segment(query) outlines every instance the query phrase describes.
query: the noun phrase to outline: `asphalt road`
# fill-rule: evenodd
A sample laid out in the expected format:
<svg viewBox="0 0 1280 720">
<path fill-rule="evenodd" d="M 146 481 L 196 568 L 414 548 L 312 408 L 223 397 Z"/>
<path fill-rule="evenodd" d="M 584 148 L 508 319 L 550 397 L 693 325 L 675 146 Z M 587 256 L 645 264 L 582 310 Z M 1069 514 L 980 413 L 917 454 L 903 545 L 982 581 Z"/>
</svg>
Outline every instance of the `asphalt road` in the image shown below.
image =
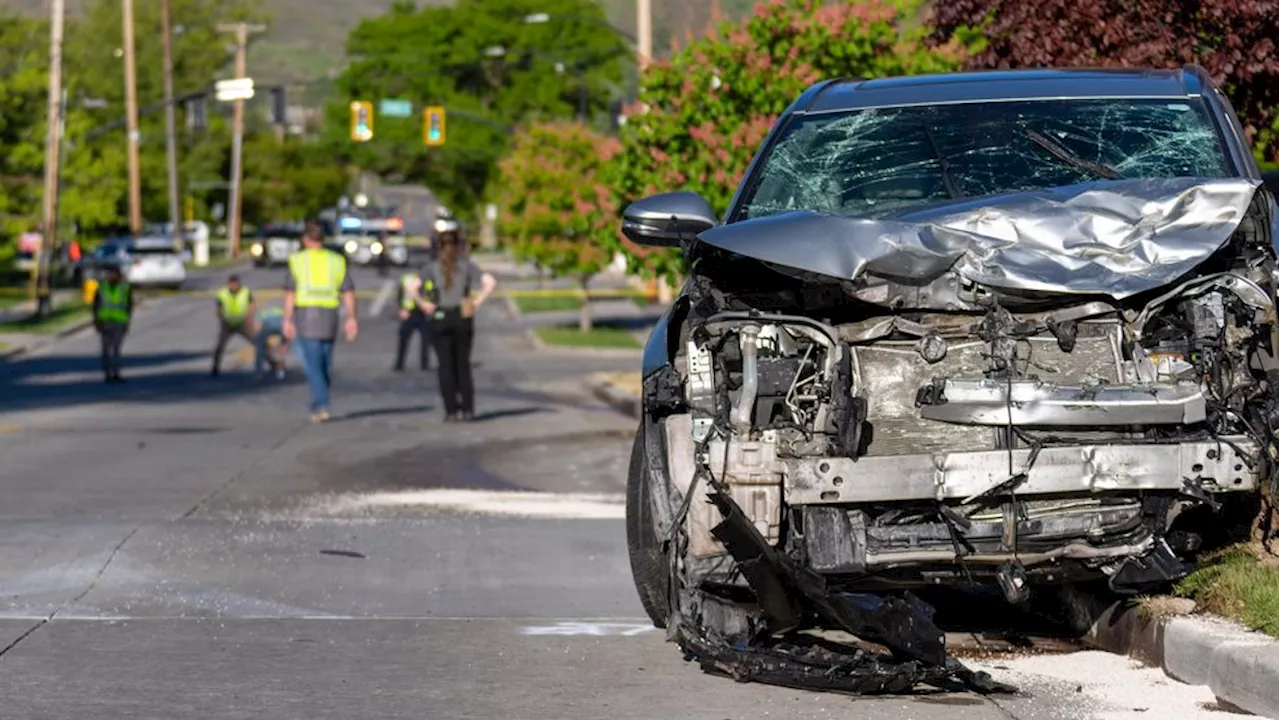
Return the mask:
<svg viewBox="0 0 1280 720">
<path fill-rule="evenodd" d="M 637 358 L 560 356 L 536 352 L 499 302 L 482 310 L 476 356 L 481 421 L 469 426 L 443 425 L 433 375 L 389 373 L 395 340 L 392 302 L 376 302 L 386 280 L 361 270 L 361 337 L 336 353 L 335 421 L 318 427 L 306 423 L 306 391 L 299 378 L 259 383 L 247 374 L 248 354 L 233 346 L 223 378 L 208 378 L 215 314 L 208 296 L 156 298 L 140 310 L 125 346 L 127 386 L 101 385 L 95 336 L 81 333 L 0 370 L 0 718 L 707 718 L 836 718 L 915 719 L 1230 717 L 1203 709 L 1204 695 L 1134 669 L 1124 660 L 1089 653 L 1053 658 L 1043 667 L 1026 658 L 988 660 L 983 667 L 1023 688 L 1021 694 L 993 699 L 958 693 L 860 699 L 739 683 L 705 675 L 645 622 L 630 581 L 619 505 L 632 423 L 584 395 L 578 383 L 585 372 L 634 368 Z M 254 290 L 279 287 L 282 271 L 248 270 L 241 275 Z M 210 289 L 217 277 L 196 277 L 190 285 Z"/>
</svg>

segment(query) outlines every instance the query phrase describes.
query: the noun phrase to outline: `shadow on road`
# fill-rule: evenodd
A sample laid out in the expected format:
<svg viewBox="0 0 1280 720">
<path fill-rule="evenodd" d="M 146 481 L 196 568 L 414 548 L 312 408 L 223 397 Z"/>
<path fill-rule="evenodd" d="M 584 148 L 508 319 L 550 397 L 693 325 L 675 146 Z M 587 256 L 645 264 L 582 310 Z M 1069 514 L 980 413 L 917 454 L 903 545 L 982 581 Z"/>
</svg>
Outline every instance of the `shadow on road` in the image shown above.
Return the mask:
<svg viewBox="0 0 1280 720">
<path fill-rule="evenodd" d="M 210 354 L 203 352 L 169 352 L 163 353 L 125 355 L 122 372 L 128 383 L 117 385 L 105 385 L 101 380 L 99 358 L 88 355 L 49 355 L 0 364 L 0 414 L 38 408 L 57 408 L 97 402 L 160 403 L 235 397 L 258 393 L 268 387 L 304 383 L 301 373 L 292 373 L 285 381 L 261 382 L 246 372 L 229 372 L 218 378 L 210 378 L 205 366 Z M 202 360 L 200 370 L 185 368 L 165 372 L 164 366 L 185 364 L 197 359 Z"/>
<path fill-rule="evenodd" d="M 512 417 L 519 417 L 539 413 L 548 412 L 550 408 L 544 407 L 525 407 L 477 413 L 473 419 L 477 422 L 481 422 Z"/>
<path fill-rule="evenodd" d="M 417 405 L 387 408 L 376 408 L 345 413 L 334 420 L 353 420 L 415 414 L 431 411 L 432 406 L 419 404 Z"/>
</svg>

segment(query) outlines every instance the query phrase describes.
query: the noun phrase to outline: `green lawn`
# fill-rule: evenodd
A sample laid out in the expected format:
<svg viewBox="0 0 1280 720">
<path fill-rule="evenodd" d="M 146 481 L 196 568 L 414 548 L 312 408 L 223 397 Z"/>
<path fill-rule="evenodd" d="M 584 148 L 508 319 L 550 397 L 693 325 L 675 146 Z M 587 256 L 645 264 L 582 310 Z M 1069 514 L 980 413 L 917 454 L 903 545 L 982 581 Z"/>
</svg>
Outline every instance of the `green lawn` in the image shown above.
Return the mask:
<svg viewBox="0 0 1280 720">
<path fill-rule="evenodd" d="M 12 322 L 0 323 L 0 332 L 42 333 L 57 332 L 77 322 L 83 321 L 89 318 L 91 308 L 80 300 L 56 304 L 51 315 L 45 318 L 26 317 Z"/>
<path fill-rule="evenodd" d="M 1195 600 L 1198 609 L 1236 620 L 1248 627 L 1277 636 L 1277 624 L 1280 613 L 1280 577 L 1276 559 L 1244 546 L 1234 546 L 1205 559 L 1198 570 L 1180 582 L 1174 591 L 1177 595 Z"/>
<path fill-rule="evenodd" d="M 556 311 L 577 310 L 581 305 L 581 298 L 573 295 L 527 295 L 523 296 L 514 296 L 513 300 L 521 313 L 530 313 Z"/>
<path fill-rule="evenodd" d="M 567 290 L 562 293 L 522 294 L 512 293 L 512 298 L 521 313 L 528 313 L 575 310 L 580 308 L 582 303 L 582 296 L 575 291 Z M 608 299 L 627 298 L 631 300 L 639 307 L 644 308 L 649 304 L 649 299 L 644 293 L 636 291 L 618 295 L 608 294 L 595 295 L 591 298 L 597 302 Z"/>
<path fill-rule="evenodd" d="M 29 299 L 29 292 L 24 290 L 20 291 L 16 290 L 10 291 L 6 288 L 0 290 L 0 310 L 5 310 L 21 304 Z"/>
<path fill-rule="evenodd" d="M 628 331 L 616 328 L 599 327 L 583 334 L 578 328 L 562 326 L 536 327 L 535 332 L 541 341 L 549 345 L 563 347 L 632 349 L 641 346 Z"/>
</svg>

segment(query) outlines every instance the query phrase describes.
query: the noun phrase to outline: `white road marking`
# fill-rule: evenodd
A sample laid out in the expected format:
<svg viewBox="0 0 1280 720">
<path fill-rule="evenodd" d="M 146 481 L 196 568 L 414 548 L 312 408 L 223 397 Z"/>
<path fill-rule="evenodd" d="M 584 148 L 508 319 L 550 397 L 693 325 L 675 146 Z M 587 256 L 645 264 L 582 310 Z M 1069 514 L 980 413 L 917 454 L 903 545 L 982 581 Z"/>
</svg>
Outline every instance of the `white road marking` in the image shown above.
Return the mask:
<svg viewBox="0 0 1280 720">
<path fill-rule="evenodd" d="M 640 635 L 656 629 L 652 624 L 628 623 L 572 622 L 562 622 L 547 626 L 530 626 L 522 629 L 523 635 L 546 636 L 617 636 L 630 637 Z"/>
<path fill-rule="evenodd" d="M 376 492 L 341 495 L 319 501 L 312 510 L 325 514 L 339 515 L 397 508 L 434 509 L 488 515 L 565 519 L 622 519 L 625 514 L 625 496 L 620 493 L 554 493 L 523 491 L 493 491 L 454 489 L 425 489 L 421 490 Z"/>
<path fill-rule="evenodd" d="M 371 318 L 380 316 L 386 304 L 388 303 L 395 292 L 397 284 L 395 280 L 389 279 L 384 281 L 378 294 L 371 305 L 367 316 Z"/>
</svg>

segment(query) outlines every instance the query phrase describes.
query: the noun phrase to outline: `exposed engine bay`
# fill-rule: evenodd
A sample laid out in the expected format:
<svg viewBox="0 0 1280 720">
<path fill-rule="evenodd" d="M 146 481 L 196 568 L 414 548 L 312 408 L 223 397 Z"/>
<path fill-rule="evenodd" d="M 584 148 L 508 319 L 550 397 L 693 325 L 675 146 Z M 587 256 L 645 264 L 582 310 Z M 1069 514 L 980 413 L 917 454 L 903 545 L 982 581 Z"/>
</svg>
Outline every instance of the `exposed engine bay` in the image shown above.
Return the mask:
<svg viewBox="0 0 1280 720">
<path fill-rule="evenodd" d="M 1180 258 L 1099 259 L 1092 237 L 1065 243 L 1055 260 L 1067 279 L 1050 290 L 1045 249 L 1022 237 L 993 251 L 976 240 L 946 263 L 903 240 L 902 224 L 799 213 L 705 232 L 679 335 L 668 338 L 674 362 L 646 380 L 646 409 L 661 432 L 671 512 L 659 522 L 668 539 L 674 633 L 688 651 L 737 675 L 775 675 L 778 662 L 804 665 L 805 651 L 790 647 L 762 665 L 729 648 L 775 646 L 780 633 L 812 626 L 842 629 L 892 651 L 848 676 L 843 689 L 883 690 L 898 682 L 959 682 L 984 692 L 1001 688 L 949 659 L 929 608 L 910 593 L 914 588 L 974 584 L 998 587 L 1010 603 L 1025 603 L 1039 587 L 1102 580 L 1117 594 L 1147 593 L 1192 572 L 1197 555 L 1235 507 L 1275 497 L 1277 454 L 1276 280 L 1274 210 L 1253 183 L 1210 188 L 1237 209 L 1210 222 L 1167 214 L 1165 243 L 1181 252 Z M 858 249 L 826 267 L 809 251 L 783 263 L 778 242 L 763 244 L 762 224 L 776 236 L 789 221 L 795 232 L 822 227 L 860 239 Z M 916 237 L 960 245 L 958 228 L 975 228 L 984 210 L 921 221 Z M 1197 236 L 1179 245 L 1178 227 L 1193 227 Z M 1182 199 L 1206 187 L 1186 184 Z"/>
</svg>

